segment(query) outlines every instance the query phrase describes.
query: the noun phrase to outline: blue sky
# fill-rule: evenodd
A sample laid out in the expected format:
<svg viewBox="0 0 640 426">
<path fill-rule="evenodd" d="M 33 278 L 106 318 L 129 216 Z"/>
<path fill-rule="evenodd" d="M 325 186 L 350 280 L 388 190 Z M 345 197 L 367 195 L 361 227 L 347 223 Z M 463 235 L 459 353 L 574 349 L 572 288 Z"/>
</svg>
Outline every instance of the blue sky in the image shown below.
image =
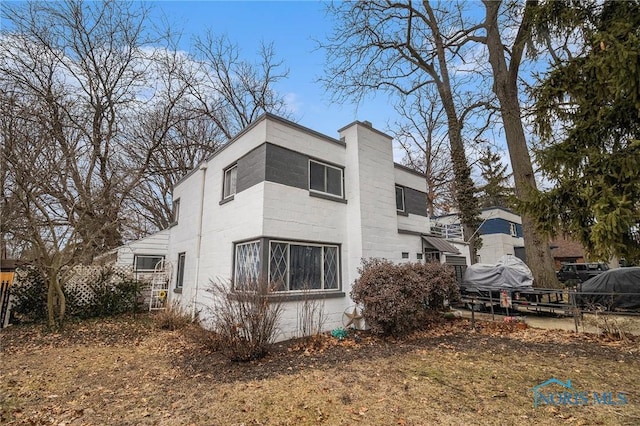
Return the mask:
<svg viewBox="0 0 640 426">
<path fill-rule="evenodd" d="M 300 124 L 333 137 L 337 136 L 337 129 L 355 120 L 370 120 L 377 129 L 385 130 L 388 121 L 392 121 L 395 112 L 389 104 L 387 95 L 382 95 L 369 99 L 358 106 L 348 102 L 343 104 L 330 104 L 330 96 L 317 80 L 323 73 L 324 53 L 318 49 L 316 40 L 324 39 L 331 32 L 332 24 L 329 17 L 325 15 L 324 4 L 318 1 L 158 1 L 150 3 L 155 18 L 165 17 L 177 28 L 183 29 L 181 47 L 189 52 L 192 38 L 196 35 L 203 34 L 209 29 L 215 34 L 225 34 L 240 47 L 244 58 L 251 59 L 262 41 L 273 44 L 278 58 L 282 58 L 289 71 L 289 77 L 277 86 L 277 90 L 287 95 L 296 121 Z"/>
</svg>

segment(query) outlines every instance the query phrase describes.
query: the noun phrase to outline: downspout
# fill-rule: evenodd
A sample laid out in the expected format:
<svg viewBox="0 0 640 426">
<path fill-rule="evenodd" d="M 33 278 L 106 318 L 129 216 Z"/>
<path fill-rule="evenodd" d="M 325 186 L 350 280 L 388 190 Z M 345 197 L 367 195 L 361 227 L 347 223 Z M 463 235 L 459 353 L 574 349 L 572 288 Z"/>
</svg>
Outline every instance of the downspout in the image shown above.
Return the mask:
<svg viewBox="0 0 640 426">
<path fill-rule="evenodd" d="M 197 296 L 199 288 L 200 262 L 202 239 L 203 216 L 204 210 L 205 184 L 206 174 L 207 168 L 206 164 L 202 164 L 199 169 L 202 173 L 201 187 L 200 204 L 197 229 L 198 229 L 196 255 L 195 278 L 195 284 L 191 310 L 191 315 L 192 319 L 195 319 L 196 313 L 196 308 Z"/>
</svg>

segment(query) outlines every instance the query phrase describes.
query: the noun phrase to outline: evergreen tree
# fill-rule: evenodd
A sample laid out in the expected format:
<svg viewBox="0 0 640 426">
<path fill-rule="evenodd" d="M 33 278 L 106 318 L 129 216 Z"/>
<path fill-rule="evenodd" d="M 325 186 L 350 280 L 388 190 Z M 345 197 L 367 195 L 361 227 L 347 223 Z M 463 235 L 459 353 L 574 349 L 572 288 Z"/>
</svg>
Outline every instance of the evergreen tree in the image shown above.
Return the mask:
<svg viewBox="0 0 640 426">
<path fill-rule="evenodd" d="M 487 146 L 478 160 L 478 165 L 483 179 L 485 183 L 479 187 L 479 199 L 481 207 L 503 207 L 512 208 L 513 187 L 510 184 L 510 174 L 507 173 L 507 166 L 502 163 L 500 156 L 489 147 Z"/>
<path fill-rule="evenodd" d="M 527 211 L 536 216 L 539 228 L 550 234 L 565 232 L 580 240 L 593 257 L 605 259 L 615 256 L 635 260 L 640 257 L 640 1 L 608 1 L 601 3 L 565 3 L 565 7 L 581 8 L 574 13 L 587 18 L 579 29 L 584 38 L 584 52 L 557 64 L 534 92 L 535 99 L 536 129 L 547 146 L 538 153 L 538 161 L 546 175 L 556 185 L 549 191 L 539 195 L 535 201 L 524 204 Z"/>
</svg>

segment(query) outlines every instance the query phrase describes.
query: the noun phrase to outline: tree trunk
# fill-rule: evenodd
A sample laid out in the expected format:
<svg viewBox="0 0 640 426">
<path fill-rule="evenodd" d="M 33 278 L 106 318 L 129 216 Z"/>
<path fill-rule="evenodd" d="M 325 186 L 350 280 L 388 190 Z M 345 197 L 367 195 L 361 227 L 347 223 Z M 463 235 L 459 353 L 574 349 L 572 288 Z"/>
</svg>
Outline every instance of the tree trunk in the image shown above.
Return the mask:
<svg viewBox="0 0 640 426">
<path fill-rule="evenodd" d="M 518 39 L 514 45 L 509 69 L 505 55 L 505 47 L 500 36 L 497 19 L 500 2 L 487 2 L 484 3 L 487 10 L 487 46 L 489 54 L 489 61 L 492 67 L 494 80 L 493 89 L 499 101 L 504 130 L 512 167 L 517 198 L 524 200 L 528 199 L 537 188 L 530 156 L 524 132 L 518 95 L 517 81 L 520 58 L 524 46 L 518 46 Z M 536 229 L 534 220 L 529 215 L 522 215 L 522 221 L 527 263 L 532 272 L 536 287 L 550 288 L 559 287 L 550 250 L 548 238 L 539 235 Z M 521 32 L 527 24 L 525 16 L 521 25 Z M 520 42 L 525 43 L 521 38 Z"/>
<path fill-rule="evenodd" d="M 467 161 L 462 138 L 461 125 L 456 112 L 451 92 L 446 85 L 440 83 L 438 86 L 444 107 L 448 120 L 448 129 L 451 152 L 451 156 L 455 179 L 455 196 L 459 211 L 459 215 L 463 230 L 463 236 L 469 245 L 470 259 L 471 264 L 476 263 L 477 255 L 477 247 L 476 228 L 479 224 L 479 209 L 475 193 L 475 187 L 471 177 L 470 168 Z"/>
<path fill-rule="evenodd" d="M 47 311 L 48 309 L 48 326 L 52 329 L 63 324 L 66 308 L 66 299 L 59 278 L 59 273 L 56 271 L 50 271 L 48 278 Z M 57 312 L 57 318 L 55 317 Z"/>
</svg>

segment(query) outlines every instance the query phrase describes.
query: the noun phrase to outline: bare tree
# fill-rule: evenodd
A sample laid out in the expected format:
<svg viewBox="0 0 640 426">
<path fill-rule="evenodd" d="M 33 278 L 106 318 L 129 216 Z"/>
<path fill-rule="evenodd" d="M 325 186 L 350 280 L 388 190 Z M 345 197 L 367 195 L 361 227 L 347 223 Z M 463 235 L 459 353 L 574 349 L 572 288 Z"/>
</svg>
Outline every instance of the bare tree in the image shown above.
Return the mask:
<svg viewBox="0 0 640 426">
<path fill-rule="evenodd" d="M 147 10 L 138 5 L 113 1 L 90 3 L 70 0 L 63 3 L 48 3 L 32 2 L 3 9 L 4 16 L 12 25 L 3 35 L 0 68 L 2 85 L 14 89 L 14 102 L 18 103 L 25 119 L 37 121 L 47 132 L 41 134 L 49 140 L 41 148 L 53 155 L 62 155 L 56 170 L 65 178 L 52 181 L 57 185 L 49 189 L 49 195 L 56 198 L 69 223 L 86 244 L 82 255 L 86 259 L 122 243 L 121 209 L 124 201 L 136 186 L 145 168 L 138 165 L 132 169 L 124 148 L 128 141 L 124 123 L 136 122 L 135 111 L 144 111 L 144 99 L 140 96 L 145 84 L 147 55 L 141 47 L 150 41 L 144 38 L 143 23 Z M 151 146 L 143 155 L 147 163 L 155 147 Z M 30 138 L 23 143 L 32 143 Z"/>
<path fill-rule="evenodd" d="M 469 13 L 464 2 L 449 3 L 376 0 L 367 2 L 343 3 L 330 8 L 339 22 L 337 31 L 328 46 L 329 62 L 327 83 L 335 88 L 337 92 L 358 97 L 371 90 L 391 90 L 404 96 L 432 83 L 436 86 L 447 117 L 458 202 L 467 231 L 470 227 L 470 207 L 465 207 L 465 192 L 470 186 L 464 183 L 468 178 L 462 131 L 468 109 L 464 109 L 455 90 L 475 84 L 486 87 L 484 80 L 469 81 L 468 72 L 470 60 L 481 76 L 485 75 L 493 80 L 492 88 L 498 100 L 513 169 L 517 196 L 524 200 L 536 189 L 533 171 L 524 133 L 519 101 L 518 76 L 527 42 L 531 41 L 531 25 L 536 2 L 528 1 L 523 8 L 514 2 L 484 1 L 486 16 Z M 538 234 L 530 217 L 523 215 L 523 226 L 528 262 L 538 286 L 553 286 L 556 281 L 547 240 Z M 505 25 L 506 18 L 511 20 L 509 38 L 500 32 Z M 480 98 L 467 104 L 468 107 L 486 106 L 486 102 Z M 474 59 L 488 56 L 488 61 Z"/>
<path fill-rule="evenodd" d="M 419 8 L 410 3 L 377 0 L 364 2 L 349 2 L 333 4 L 328 8 L 339 23 L 328 43 L 322 45 L 328 51 L 328 62 L 325 81 L 327 87 L 339 96 L 346 95 L 360 99 L 368 92 L 378 90 L 386 90 L 405 96 L 415 92 L 428 85 L 435 85 L 446 117 L 451 159 L 455 177 L 455 194 L 464 233 L 469 239 L 471 259 L 475 263 L 475 232 L 480 223 L 478 205 L 466 155 L 462 130 L 466 116 L 476 105 L 461 105 L 452 77 L 452 61 L 463 57 L 464 44 L 459 43 L 459 37 L 451 37 L 448 11 L 435 8 L 426 0 Z"/>
<path fill-rule="evenodd" d="M 446 191 L 454 178 L 450 160 L 446 129 L 446 122 L 444 112 L 437 98 L 438 94 L 431 91 L 427 87 L 415 94 L 408 96 L 395 105 L 395 109 L 403 118 L 403 122 L 396 122 L 391 132 L 405 153 L 403 161 L 406 166 L 425 174 L 427 190 L 427 211 L 430 217 L 443 212 L 442 206 L 451 204 L 451 200 L 447 199 L 448 191 Z"/>
<path fill-rule="evenodd" d="M 27 257 L 32 259 L 48 286 L 48 318 L 51 326 L 64 318 L 65 308 L 65 297 L 63 291 L 64 269 L 82 252 L 78 243 L 80 238 L 69 220 L 69 206 L 61 202 L 56 195 L 60 187 L 68 177 L 64 171 L 67 160 L 62 152 L 48 149 L 50 140 L 48 123 L 33 114 L 39 107 L 34 102 L 29 110 L 25 110 L 28 106 L 16 101 L 10 87 L 2 85 L 0 102 L 0 138 L 2 142 L 1 159 L 5 175 L 3 180 L 2 231 L 3 238 L 14 243 L 14 249 L 20 248 Z"/>
<path fill-rule="evenodd" d="M 502 119 L 513 172 L 516 196 L 522 200 L 529 200 L 537 188 L 531 159 L 524 130 L 520 105 L 518 81 L 520 69 L 526 46 L 531 41 L 533 20 L 538 1 L 527 1 L 524 7 L 515 17 L 520 20 L 516 25 L 517 32 L 510 43 L 506 41 L 506 37 L 501 33 L 500 14 L 504 2 L 483 0 L 486 13 L 485 20 L 482 25 L 485 35 L 476 35 L 471 39 L 485 44 L 489 54 L 489 62 L 492 69 L 493 89 L 499 101 Z M 557 279 L 547 237 L 537 232 L 534 219 L 528 214 L 522 214 L 522 221 L 527 261 L 538 287 L 556 287 Z"/>
<path fill-rule="evenodd" d="M 196 40 L 194 54 L 179 53 L 177 47 L 155 52 L 152 73 L 157 76 L 152 109 L 142 118 L 139 126 L 132 127 L 131 157 L 141 164 L 146 161 L 139 153 L 144 153 L 155 146 L 154 155 L 148 159 L 147 170 L 141 182 L 134 190 L 130 210 L 145 223 L 156 229 L 164 229 L 170 224 L 172 204 L 171 191 L 177 181 L 266 111 L 289 117 L 285 99 L 275 91 L 274 86 L 289 73 L 276 58 L 273 46 L 261 45 L 258 52 L 258 61 L 252 62 L 242 59 L 240 50 L 226 36 L 216 37 L 210 33 Z M 137 232 L 145 232 L 145 227 Z"/>
<path fill-rule="evenodd" d="M 198 68 L 189 80 L 192 96 L 195 101 L 195 110 L 212 120 L 225 141 L 230 139 L 265 112 L 271 112 L 285 117 L 289 115 L 284 98 L 276 92 L 273 86 L 279 81 L 288 76 L 288 69 L 283 67 L 283 62 L 277 58 L 272 44 L 262 44 L 257 53 L 259 60 L 253 63 L 241 58 L 239 48 L 225 36 L 216 36 L 209 32 L 202 37 L 196 38 L 194 60 L 198 62 Z"/>
</svg>

